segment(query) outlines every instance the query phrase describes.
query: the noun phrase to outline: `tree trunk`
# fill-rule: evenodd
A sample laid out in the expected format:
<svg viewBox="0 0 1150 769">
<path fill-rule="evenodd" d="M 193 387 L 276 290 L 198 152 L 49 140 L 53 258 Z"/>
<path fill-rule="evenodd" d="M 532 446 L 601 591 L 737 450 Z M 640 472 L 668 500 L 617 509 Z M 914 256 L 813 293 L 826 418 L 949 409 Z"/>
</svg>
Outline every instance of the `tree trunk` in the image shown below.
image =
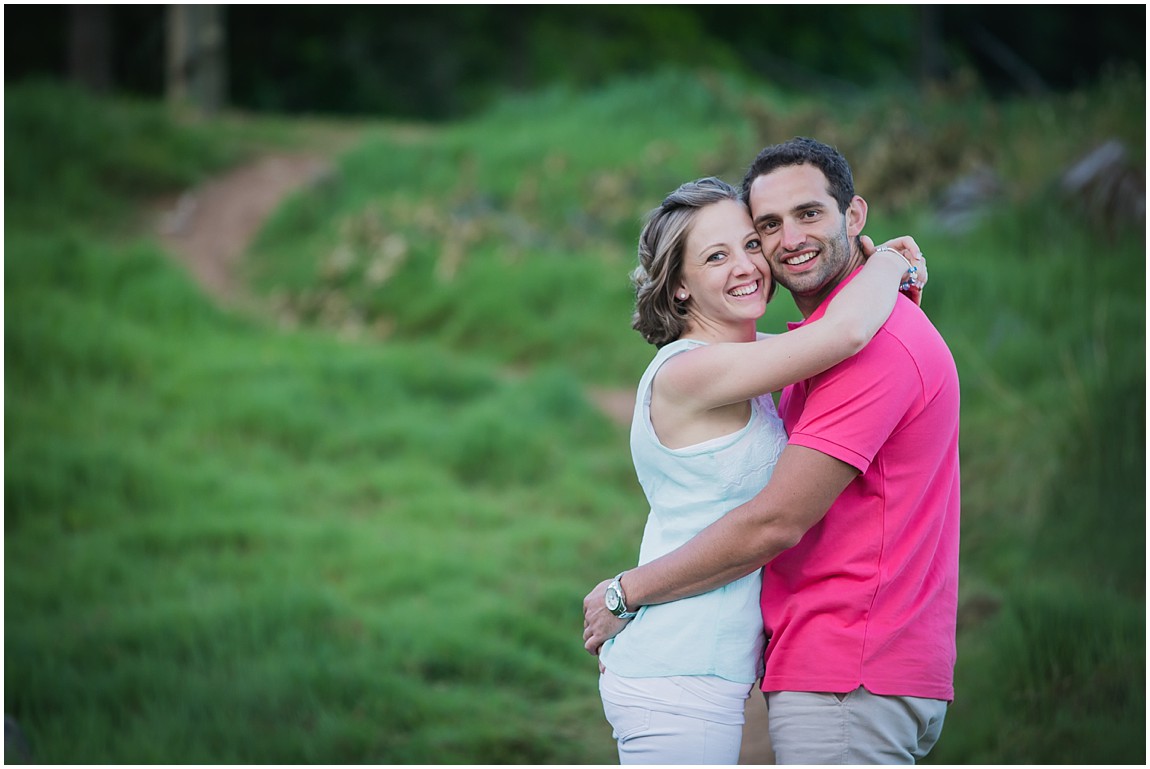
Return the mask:
<svg viewBox="0 0 1150 769">
<path fill-rule="evenodd" d="M 72 81 L 97 92 L 107 92 L 112 86 L 111 64 L 111 29 L 109 7 L 105 5 L 71 5 L 68 14 L 68 74 Z"/>
<path fill-rule="evenodd" d="M 941 11 L 937 6 L 925 5 L 919 7 L 919 79 L 922 86 L 941 80 L 945 77 L 945 63 L 943 55 L 943 44 L 941 30 Z"/>
<path fill-rule="evenodd" d="M 167 97 L 170 104 L 182 108 L 190 108 L 204 115 L 214 115 L 223 105 L 225 100 L 226 60 L 224 41 L 224 23 L 222 7 L 217 5 L 169 5 L 167 15 Z"/>
</svg>

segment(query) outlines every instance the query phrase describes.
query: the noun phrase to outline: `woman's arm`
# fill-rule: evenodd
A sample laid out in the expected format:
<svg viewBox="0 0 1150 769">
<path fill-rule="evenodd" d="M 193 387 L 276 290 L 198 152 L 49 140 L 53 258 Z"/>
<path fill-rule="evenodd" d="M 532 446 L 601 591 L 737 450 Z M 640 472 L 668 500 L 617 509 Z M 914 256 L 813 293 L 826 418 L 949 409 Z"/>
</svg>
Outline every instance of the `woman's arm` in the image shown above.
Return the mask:
<svg viewBox="0 0 1150 769">
<path fill-rule="evenodd" d="M 891 242 L 911 255 L 919 253 L 911 238 L 900 238 L 882 245 L 870 256 L 860 273 L 831 301 L 823 317 L 794 330 L 754 342 L 706 345 L 673 357 L 662 368 L 659 379 L 660 395 L 674 402 L 700 411 L 746 400 L 762 394 L 779 390 L 788 385 L 822 372 L 855 354 L 867 344 L 890 315 L 899 293 L 899 286 L 911 262 L 892 249 Z"/>
<path fill-rule="evenodd" d="M 815 450 L 791 444 L 785 448 L 765 489 L 751 500 L 728 512 L 676 550 L 628 571 L 620 578 L 627 606 L 632 610 L 644 605 L 669 602 L 708 591 L 729 583 L 755 570 L 798 542 L 806 532 L 822 518 L 838 496 L 859 473 L 855 467 Z M 587 651 L 596 655 L 605 641 L 618 633 L 628 622 L 607 611 L 604 600 L 605 581 L 594 588 L 584 599 L 584 642 Z"/>
</svg>

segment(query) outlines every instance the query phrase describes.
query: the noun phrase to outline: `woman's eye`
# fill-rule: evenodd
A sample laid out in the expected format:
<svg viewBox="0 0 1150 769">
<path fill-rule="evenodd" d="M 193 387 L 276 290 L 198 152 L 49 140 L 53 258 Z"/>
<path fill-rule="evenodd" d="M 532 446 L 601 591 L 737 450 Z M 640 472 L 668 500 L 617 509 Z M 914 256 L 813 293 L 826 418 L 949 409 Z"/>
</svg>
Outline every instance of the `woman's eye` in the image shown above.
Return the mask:
<svg viewBox="0 0 1150 769">
<path fill-rule="evenodd" d="M 723 252 L 715 252 L 707 256 L 707 261 L 710 262 L 719 261 L 726 257 L 726 254 Z"/>
<path fill-rule="evenodd" d="M 751 239 L 746 245 L 746 250 L 753 252 L 757 252 L 761 250 L 762 245 L 760 240 L 756 239 Z"/>
</svg>

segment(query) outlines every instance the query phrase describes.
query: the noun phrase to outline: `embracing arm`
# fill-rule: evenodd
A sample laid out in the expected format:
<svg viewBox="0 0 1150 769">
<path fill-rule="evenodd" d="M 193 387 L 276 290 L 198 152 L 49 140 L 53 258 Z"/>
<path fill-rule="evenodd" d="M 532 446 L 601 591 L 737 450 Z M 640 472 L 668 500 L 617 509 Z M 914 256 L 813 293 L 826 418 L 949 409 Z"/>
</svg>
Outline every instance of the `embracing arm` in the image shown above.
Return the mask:
<svg viewBox="0 0 1150 769">
<path fill-rule="evenodd" d="M 872 254 L 859 274 L 836 295 L 821 318 L 791 331 L 754 342 L 706 345 L 674 357 L 663 366 L 657 381 L 658 396 L 671 402 L 689 406 L 693 410 L 704 410 L 742 401 L 777 390 L 826 370 L 857 353 L 871 340 L 893 310 L 899 291 L 899 285 L 911 264 L 906 257 L 885 244 Z M 912 255 L 918 251 L 910 237 L 893 240 Z"/>
<path fill-rule="evenodd" d="M 635 607 L 685 598 L 722 586 L 750 573 L 798 542 L 806 531 L 821 519 L 834 501 L 859 472 L 856 468 L 813 449 L 792 445 L 785 448 L 766 488 L 751 500 L 723 516 L 675 551 L 625 573 L 621 580 L 628 607 Z M 613 616 L 603 605 L 605 582 L 595 587 L 585 598 L 585 648 L 595 655 L 606 640 L 619 632 L 627 622 Z"/>
<path fill-rule="evenodd" d="M 621 581 L 627 604 L 630 608 L 680 599 L 711 590 L 747 575 L 798 542 L 806 531 L 821 519 L 837 497 L 858 474 L 858 469 L 813 449 L 792 445 L 783 451 L 767 487 L 750 501 L 728 513 L 674 552 L 623 574 Z M 823 371 L 857 352 L 871 339 L 892 311 L 902 277 L 909 263 L 897 254 L 875 249 L 868 238 L 863 238 L 864 252 L 871 255 L 863 271 L 834 298 L 823 317 L 803 327 L 770 339 L 752 343 L 708 345 L 676 356 L 665 364 L 660 378 L 673 384 L 669 396 L 684 402 L 694 392 L 708 392 L 710 400 L 695 400 L 694 406 L 713 407 L 763 394 Z M 603 600 L 607 579 L 584 597 L 585 648 L 593 654 L 627 624 L 607 611 Z M 921 252 L 908 236 L 885 244 L 910 255 L 913 262 L 921 263 Z M 665 376 L 672 364 L 693 357 L 700 365 L 678 366 L 678 378 Z M 911 298 L 917 305 L 925 278 L 924 262 Z M 740 373 L 745 366 L 754 372 L 748 376 Z"/>
</svg>

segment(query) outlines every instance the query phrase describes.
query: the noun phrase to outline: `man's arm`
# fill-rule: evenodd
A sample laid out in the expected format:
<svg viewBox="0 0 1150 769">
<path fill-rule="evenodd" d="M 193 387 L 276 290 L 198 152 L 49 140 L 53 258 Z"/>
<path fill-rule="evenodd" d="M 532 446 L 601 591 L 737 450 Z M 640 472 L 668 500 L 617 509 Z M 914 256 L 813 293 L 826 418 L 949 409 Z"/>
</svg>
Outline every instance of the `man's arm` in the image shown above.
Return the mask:
<svg viewBox="0 0 1150 769">
<path fill-rule="evenodd" d="M 621 581 L 629 608 L 681 599 L 714 589 L 747 575 L 799 541 L 804 534 L 823 517 L 833 502 L 859 472 L 855 467 L 813 449 L 791 445 L 785 448 L 765 489 L 751 500 L 726 514 L 675 551 L 625 573 Z M 603 595 L 606 583 L 602 583 L 585 597 L 585 648 L 595 655 L 606 640 L 617 634 L 626 625 L 605 609 Z"/>
</svg>

